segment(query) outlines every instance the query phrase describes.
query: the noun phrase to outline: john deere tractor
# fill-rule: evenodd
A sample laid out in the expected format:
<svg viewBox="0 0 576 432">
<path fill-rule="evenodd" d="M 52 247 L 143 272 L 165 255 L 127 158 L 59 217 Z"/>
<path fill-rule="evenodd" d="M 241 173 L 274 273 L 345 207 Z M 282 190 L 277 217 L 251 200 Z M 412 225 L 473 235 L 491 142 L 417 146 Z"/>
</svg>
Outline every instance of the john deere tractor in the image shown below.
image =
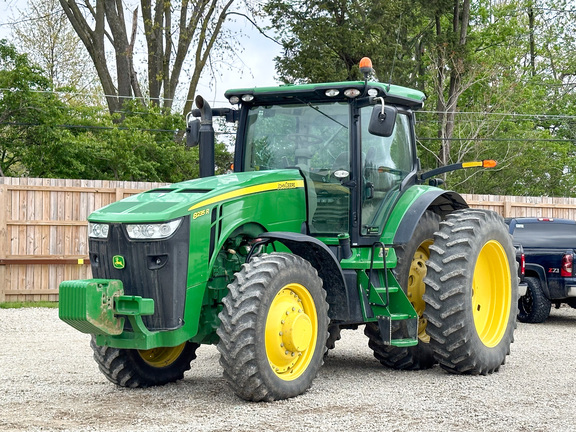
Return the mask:
<svg viewBox="0 0 576 432">
<path fill-rule="evenodd" d="M 363 328 L 375 357 L 385 366 L 400 369 L 425 369 L 437 364 L 450 373 L 487 375 L 498 370 L 509 353 L 517 311 L 517 281 L 514 249 L 504 221 L 494 212 L 470 209 L 460 194 L 439 188 L 438 175 L 459 168 L 493 166 L 492 161 L 461 163 L 421 173 L 414 130 L 414 112 L 423 107 L 423 92 L 368 80 L 229 90 L 225 94 L 232 107 L 212 108 L 200 95 L 188 123 L 188 143 L 200 146 L 200 178 L 148 191 L 106 206 L 89 215 L 89 257 L 94 279 L 63 282 L 60 286 L 60 318 L 78 330 L 92 335 L 91 345 L 100 370 L 112 382 L 123 387 L 144 387 L 167 384 L 183 378 L 200 344 L 217 344 L 225 380 L 240 398 L 255 401 L 269 401 L 299 396 L 311 386 L 328 351 L 340 337 L 340 330 Z M 214 133 L 212 118 L 220 116 L 238 124 L 232 173 L 214 176 Z"/>
</svg>

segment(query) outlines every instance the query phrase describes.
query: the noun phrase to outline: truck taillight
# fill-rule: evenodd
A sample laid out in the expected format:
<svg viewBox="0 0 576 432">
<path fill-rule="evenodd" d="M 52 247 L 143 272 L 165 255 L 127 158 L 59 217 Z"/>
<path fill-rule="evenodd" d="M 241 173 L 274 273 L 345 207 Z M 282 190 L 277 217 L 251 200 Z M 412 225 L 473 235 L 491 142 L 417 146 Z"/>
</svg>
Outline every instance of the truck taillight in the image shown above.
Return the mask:
<svg viewBox="0 0 576 432">
<path fill-rule="evenodd" d="M 525 255 L 523 252 L 521 255 L 520 261 L 520 265 L 521 275 L 524 276 L 525 274 Z"/>
<path fill-rule="evenodd" d="M 562 263 L 560 272 L 562 277 L 570 277 L 572 276 L 573 268 L 573 257 L 571 253 L 565 253 L 562 259 Z"/>
</svg>

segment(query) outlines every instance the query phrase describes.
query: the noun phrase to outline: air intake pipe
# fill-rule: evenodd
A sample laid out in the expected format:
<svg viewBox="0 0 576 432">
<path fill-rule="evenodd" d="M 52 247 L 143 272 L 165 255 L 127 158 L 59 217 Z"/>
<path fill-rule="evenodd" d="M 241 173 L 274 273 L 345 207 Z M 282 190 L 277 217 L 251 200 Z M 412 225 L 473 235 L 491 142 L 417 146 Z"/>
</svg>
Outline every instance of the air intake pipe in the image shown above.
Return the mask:
<svg viewBox="0 0 576 432">
<path fill-rule="evenodd" d="M 198 94 L 195 99 L 195 103 L 200 112 L 200 127 L 198 132 L 199 136 L 199 153 L 200 177 L 205 177 L 214 176 L 215 170 L 214 171 L 215 159 L 214 152 L 215 142 L 214 144 L 215 136 L 212 120 L 212 109 L 206 100 Z"/>
</svg>

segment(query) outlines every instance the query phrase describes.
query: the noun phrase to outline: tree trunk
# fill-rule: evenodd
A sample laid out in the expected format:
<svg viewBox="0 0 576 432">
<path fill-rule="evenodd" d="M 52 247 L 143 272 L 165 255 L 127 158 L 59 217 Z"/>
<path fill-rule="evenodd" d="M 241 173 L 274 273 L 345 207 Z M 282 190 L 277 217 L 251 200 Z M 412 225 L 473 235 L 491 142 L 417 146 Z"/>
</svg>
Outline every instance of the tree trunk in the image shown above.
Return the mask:
<svg viewBox="0 0 576 432">
<path fill-rule="evenodd" d="M 228 15 L 228 10 L 235 0 L 228 0 L 223 4 L 218 0 L 179 0 L 181 2 L 140 0 L 147 50 L 148 93 L 152 104 L 160 106 L 166 111 L 171 110 L 184 66 L 189 58 L 190 46 L 194 43 L 196 47 L 194 51 L 192 74 L 188 87 L 189 99 L 193 98 L 202 71 L 216 42 L 221 36 L 222 27 Z M 76 0 L 59 0 L 68 18 L 90 54 L 105 93 L 110 113 L 121 112 L 123 101 L 142 96 L 132 58 L 136 35 L 137 9 L 133 13 L 133 24 L 129 40 L 122 0 L 84 0 L 81 11 Z M 113 45 L 115 65 L 108 65 L 105 54 L 105 38 Z M 177 24 L 172 22 L 173 11 L 179 11 L 179 19 Z M 192 102 L 185 102 L 184 115 L 190 108 Z M 109 73 L 111 68 L 115 69 L 113 74 Z M 114 74 L 116 81 L 111 78 Z"/>
<path fill-rule="evenodd" d="M 462 77 L 467 73 L 466 56 L 467 51 L 466 47 L 470 16 L 470 0 L 463 0 L 462 4 L 459 0 L 454 0 L 452 28 L 452 33 L 454 40 L 453 45 L 448 49 L 439 46 L 438 52 L 439 64 L 437 76 L 437 88 L 438 102 L 437 107 L 439 123 L 438 137 L 441 141 L 440 150 L 438 156 L 439 166 L 450 164 L 451 140 L 453 136 L 455 121 L 455 117 L 458 107 L 458 100 L 463 90 L 462 85 Z M 447 94 L 445 97 L 445 75 L 449 65 L 450 70 Z M 437 36 L 440 36 L 442 31 L 439 16 L 436 16 L 436 28 Z"/>
</svg>

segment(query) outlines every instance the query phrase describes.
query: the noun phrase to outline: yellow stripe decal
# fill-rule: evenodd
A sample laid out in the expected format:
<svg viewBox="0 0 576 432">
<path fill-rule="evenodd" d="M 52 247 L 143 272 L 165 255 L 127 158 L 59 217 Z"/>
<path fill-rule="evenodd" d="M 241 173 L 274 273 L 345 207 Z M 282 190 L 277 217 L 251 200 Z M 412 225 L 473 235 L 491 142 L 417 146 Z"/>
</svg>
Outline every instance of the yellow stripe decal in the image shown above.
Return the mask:
<svg viewBox="0 0 576 432">
<path fill-rule="evenodd" d="M 302 188 L 304 187 L 304 180 L 290 180 L 286 181 L 275 182 L 252 186 L 229 192 L 217 196 L 200 202 L 192 206 L 187 210 L 189 211 L 218 202 L 247 195 L 268 191 Z"/>
</svg>

